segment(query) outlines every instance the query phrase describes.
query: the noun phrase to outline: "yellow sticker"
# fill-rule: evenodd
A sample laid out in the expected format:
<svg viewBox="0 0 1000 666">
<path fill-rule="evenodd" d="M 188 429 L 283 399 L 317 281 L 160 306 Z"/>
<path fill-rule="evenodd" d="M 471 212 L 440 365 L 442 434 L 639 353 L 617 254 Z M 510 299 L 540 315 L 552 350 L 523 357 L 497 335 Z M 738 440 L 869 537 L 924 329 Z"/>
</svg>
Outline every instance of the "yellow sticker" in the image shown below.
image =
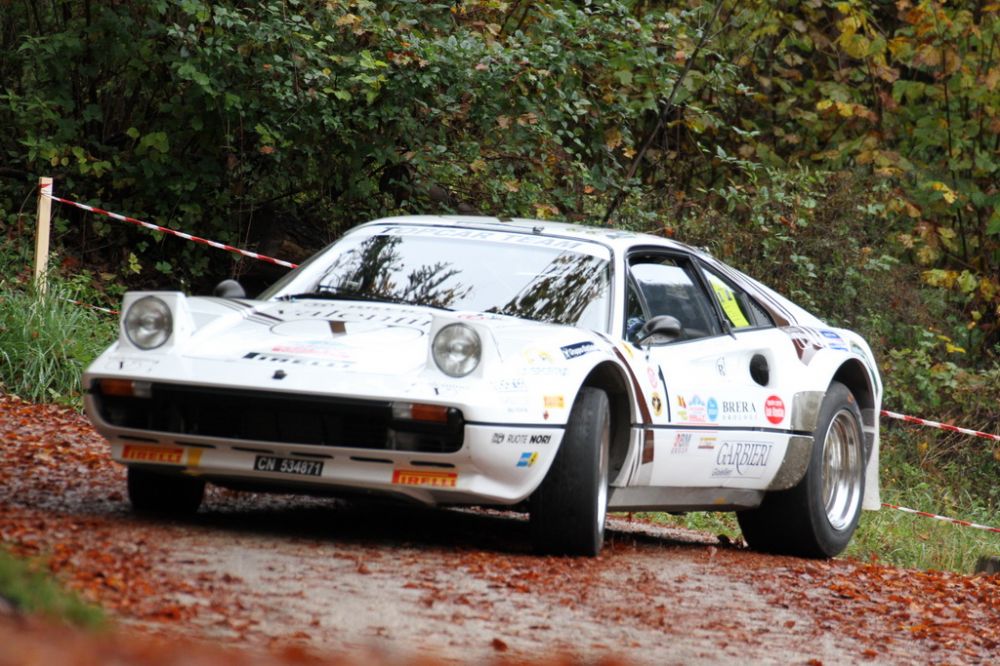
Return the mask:
<svg viewBox="0 0 1000 666">
<path fill-rule="evenodd" d="M 565 403 L 564 396 L 544 396 L 544 408 L 552 408 L 565 409 Z"/>
<path fill-rule="evenodd" d="M 740 328 L 750 326 L 749 322 L 746 318 L 732 289 L 717 277 L 710 274 L 708 277 L 725 314 L 734 327 Z"/>
</svg>

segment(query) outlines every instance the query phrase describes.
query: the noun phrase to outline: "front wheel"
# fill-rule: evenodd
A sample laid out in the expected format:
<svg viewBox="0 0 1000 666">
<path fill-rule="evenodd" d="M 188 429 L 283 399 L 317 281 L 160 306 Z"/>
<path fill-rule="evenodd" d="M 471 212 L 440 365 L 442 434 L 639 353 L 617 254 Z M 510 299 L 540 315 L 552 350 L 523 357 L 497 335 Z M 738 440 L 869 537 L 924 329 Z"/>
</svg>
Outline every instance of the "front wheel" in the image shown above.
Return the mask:
<svg viewBox="0 0 1000 666">
<path fill-rule="evenodd" d="M 846 548 L 858 524 L 864 492 L 866 459 L 861 414 L 853 395 L 847 387 L 833 381 L 822 405 L 816 430 L 811 457 L 805 476 L 794 488 L 768 493 L 759 508 L 736 513 L 737 519 L 748 545 L 760 551 L 805 557 L 824 558 L 836 556 Z"/>
<path fill-rule="evenodd" d="M 556 555 L 597 556 L 602 548 L 607 507 L 611 424 L 609 402 L 605 392 L 597 388 L 583 387 L 575 401 L 561 446 L 545 479 L 532 496 L 530 503 L 530 522 L 534 547 L 538 552 Z"/>
<path fill-rule="evenodd" d="M 127 484 L 129 499 L 135 512 L 156 515 L 185 515 L 195 513 L 202 503 L 206 484 L 204 480 L 195 477 L 163 474 L 136 467 L 129 467 L 127 471 Z"/>
</svg>

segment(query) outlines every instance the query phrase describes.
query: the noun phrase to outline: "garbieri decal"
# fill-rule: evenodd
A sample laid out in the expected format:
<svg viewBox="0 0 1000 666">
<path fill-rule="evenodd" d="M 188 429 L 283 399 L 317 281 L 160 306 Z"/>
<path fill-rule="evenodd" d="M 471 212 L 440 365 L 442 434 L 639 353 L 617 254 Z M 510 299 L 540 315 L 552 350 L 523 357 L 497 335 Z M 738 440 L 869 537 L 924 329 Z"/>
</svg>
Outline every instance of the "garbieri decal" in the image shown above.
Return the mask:
<svg viewBox="0 0 1000 666">
<path fill-rule="evenodd" d="M 767 465 L 772 447 L 772 444 L 753 442 L 724 442 L 719 446 L 716 461 L 717 466 L 712 473 L 713 477 L 733 476 L 759 478 L 763 475 L 763 470 Z"/>
</svg>

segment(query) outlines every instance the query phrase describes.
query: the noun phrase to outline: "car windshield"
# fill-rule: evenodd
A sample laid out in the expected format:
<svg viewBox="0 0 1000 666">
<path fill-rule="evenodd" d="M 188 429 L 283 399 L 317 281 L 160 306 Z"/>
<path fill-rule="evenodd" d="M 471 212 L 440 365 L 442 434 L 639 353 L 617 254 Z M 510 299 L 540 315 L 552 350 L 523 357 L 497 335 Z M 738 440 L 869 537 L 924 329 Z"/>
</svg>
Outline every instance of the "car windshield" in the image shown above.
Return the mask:
<svg viewBox="0 0 1000 666">
<path fill-rule="evenodd" d="M 427 306 L 444 309 L 503 314 L 545 322 L 573 325 L 604 331 L 608 330 L 609 249 L 595 243 L 535 235 L 441 227 L 374 227 L 368 232 L 350 234 L 311 259 L 261 295 L 262 299 L 322 298 L 377 301 Z"/>
</svg>

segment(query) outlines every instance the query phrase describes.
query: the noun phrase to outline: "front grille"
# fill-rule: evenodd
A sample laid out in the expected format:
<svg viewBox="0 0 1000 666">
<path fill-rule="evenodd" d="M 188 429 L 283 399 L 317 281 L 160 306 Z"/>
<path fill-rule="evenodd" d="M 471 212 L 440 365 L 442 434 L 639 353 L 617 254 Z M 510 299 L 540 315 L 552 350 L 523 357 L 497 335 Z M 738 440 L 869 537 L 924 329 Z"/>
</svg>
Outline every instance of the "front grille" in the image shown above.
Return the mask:
<svg viewBox="0 0 1000 666">
<path fill-rule="evenodd" d="M 431 453 L 453 453 L 462 447 L 464 436 L 464 422 L 459 411 L 451 409 L 447 423 L 431 423 L 393 419 L 391 402 L 339 398 L 248 390 L 218 389 L 153 383 L 150 397 L 130 397 L 102 394 L 99 381 L 94 384 L 93 394 L 101 417 L 110 424 L 130 430 L 167 432 L 179 435 L 293 444 L 385 450 L 401 450 Z"/>
</svg>

